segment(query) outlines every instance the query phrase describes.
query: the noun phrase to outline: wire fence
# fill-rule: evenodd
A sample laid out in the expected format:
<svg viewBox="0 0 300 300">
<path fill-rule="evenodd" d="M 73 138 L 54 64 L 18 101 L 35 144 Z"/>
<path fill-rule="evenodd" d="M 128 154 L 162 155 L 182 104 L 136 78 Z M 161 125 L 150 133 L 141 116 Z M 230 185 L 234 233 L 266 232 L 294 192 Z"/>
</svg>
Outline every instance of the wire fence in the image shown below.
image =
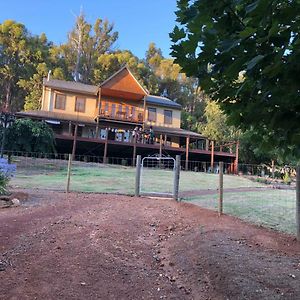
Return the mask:
<svg viewBox="0 0 300 300">
<path fill-rule="evenodd" d="M 156 156 L 152 157 L 144 157 L 142 160 L 141 176 L 140 191 L 143 194 L 150 194 L 155 195 L 155 194 L 159 195 L 172 196 L 173 190 L 174 181 L 175 159 L 171 157 L 163 157 Z"/>
<path fill-rule="evenodd" d="M 270 169 L 267 165 L 239 165 L 238 175 L 232 175 L 226 174 L 226 169 L 229 167 L 224 164 L 223 189 L 223 212 L 255 224 L 291 234 L 296 234 L 296 190 L 295 185 L 296 177 L 295 168 L 290 166 L 279 167 Z M 218 211 L 220 198 L 219 191 L 219 169 L 214 174 L 206 174 L 196 186 L 195 177 L 190 184 L 198 187 L 192 191 L 185 185 L 181 189 L 181 196 L 183 200 L 211 210 Z M 187 181 L 186 174 L 187 172 L 182 172 L 182 179 Z"/>
<path fill-rule="evenodd" d="M 295 212 L 296 208 L 295 168 L 287 166 L 281 167 L 261 165 L 238 165 L 238 175 L 234 175 L 227 171 L 232 169 L 232 163 L 224 163 L 224 186 L 223 205 L 225 214 L 229 214 L 253 223 L 294 234 L 296 230 Z M 105 165 L 100 157 L 92 156 L 76 156 L 72 163 L 70 191 L 79 192 L 112 193 L 134 195 L 135 191 L 135 169 L 132 165 L 132 158 L 110 157 Z M 68 154 L 47 154 L 15 152 L 6 154 L 12 164 L 16 164 L 16 172 L 9 182 L 11 189 L 38 189 L 58 191 L 65 191 L 67 186 Z M 219 164 L 215 163 L 213 167 L 207 162 L 190 162 L 190 171 L 180 171 L 179 195 L 182 200 L 208 209 L 217 210 L 219 197 Z M 145 159 L 145 167 L 142 174 L 142 187 L 145 191 L 161 193 L 172 193 L 173 173 L 174 162 L 170 159 L 163 162 L 156 159 Z M 185 162 L 181 161 L 182 170 Z"/>
</svg>

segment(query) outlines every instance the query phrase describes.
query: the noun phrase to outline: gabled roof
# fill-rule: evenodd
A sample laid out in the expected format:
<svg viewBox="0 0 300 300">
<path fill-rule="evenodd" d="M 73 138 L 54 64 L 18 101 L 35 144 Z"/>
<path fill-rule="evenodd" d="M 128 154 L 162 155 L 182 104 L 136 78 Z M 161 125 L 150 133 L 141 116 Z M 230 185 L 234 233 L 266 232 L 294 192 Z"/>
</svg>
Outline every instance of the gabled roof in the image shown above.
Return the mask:
<svg viewBox="0 0 300 300">
<path fill-rule="evenodd" d="M 98 86 L 90 85 L 77 82 L 73 81 L 67 81 L 63 80 L 51 79 L 47 80 L 47 78 L 44 78 L 43 81 L 44 86 L 50 87 L 53 88 L 60 90 L 76 92 L 83 94 L 97 95 L 99 88 Z"/>
<path fill-rule="evenodd" d="M 159 96 L 149 95 L 147 96 L 146 97 L 146 102 L 147 104 L 151 104 L 161 106 L 170 107 L 175 108 L 180 110 L 181 109 L 181 105 L 165 97 Z"/>
<path fill-rule="evenodd" d="M 114 89 L 113 83 L 114 84 L 116 84 L 116 82 L 119 82 L 128 74 L 134 83 L 138 88 L 139 89 L 141 94 L 146 95 L 150 93 L 138 82 L 138 81 L 135 77 L 130 70 L 127 65 L 126 65 L 116 72 L 103 82 L 100 86 L 102 88 L 109 88 Z"/>
<path fill-rule="evenodd" d="M 103 91 L 110 90 L 110 94 L 113 95 L 113 92 L 118 92 L 118 95 L 127 94 L 129 98 L 134 98 L 134 96 L 142 98 L 146 95 L 146 103 L 149 104 L 161 106 L 168 107 L 176 109 L 181 109 L 181 105 L 165 97 L 159 96 L 150 95 L 149 93 L 137 80 L 126 65 L 119 70 L 102 83 L 100 86 Z M 97 95 L 100 87 L 93 85 L 85 84 L 73 81 L 67 81 L 63 80 L 51 79 L 44 78 L 43 81 L 44 86 L 64 91 L 68 91 L 76 93 L 86 94 L 93 95 Z M 126 85 L 128 82 L 120 83 L 125 77 L 129 75 L 131 84 L 135 86 L 136 90 L 132 92 L 130 89 L 131 87 Z M 113 89 L 119 86 L 121 86 L 120 90 Z M 139 95 L 135 93 L 138 91 Z"/>
</svg>

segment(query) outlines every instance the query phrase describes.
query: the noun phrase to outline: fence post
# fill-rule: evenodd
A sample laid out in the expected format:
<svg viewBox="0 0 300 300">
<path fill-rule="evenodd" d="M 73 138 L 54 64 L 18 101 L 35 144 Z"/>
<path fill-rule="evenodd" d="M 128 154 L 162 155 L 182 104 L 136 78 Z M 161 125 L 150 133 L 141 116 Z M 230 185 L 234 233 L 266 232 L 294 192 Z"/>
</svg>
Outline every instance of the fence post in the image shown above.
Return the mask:
<svg viewBox="0 0 300 300">
<path fill-rule="evenodd" d="M 219 200 L 218 211 L 220 217 L 223 213 L 223 162 L 219 162 Z"/>
<path fill-rule="evenodd" d="M 69 193 L 70 183 L 71 170 L 72 160 L 72 154 L 69 154 L 68 162 L 67 177 L 67 183 L 66 192 Z"/>
<path fill-rule="evenodd" d="M 180 169 L 181 164 L 180 159 L 180 155 L 176 155 L 175 168 L 174 180 L 173 191 L 173 199 L 177 201 L 178 201 L 179 187 Z"/>
<path fill-rule="evenodd" d="M 137 155 L 136 164 L 136 170 L 135 187 L 135 196 L 138 197 L 140 196 L 140 185 L 141 169 L 141 155 Z"/>
<path fill-rule="evenodd" d="M 300 165 L 298 165 L 296 169 L 296 205 L 296 226 L 297 240 L 300 241 Z"/>
</svg>

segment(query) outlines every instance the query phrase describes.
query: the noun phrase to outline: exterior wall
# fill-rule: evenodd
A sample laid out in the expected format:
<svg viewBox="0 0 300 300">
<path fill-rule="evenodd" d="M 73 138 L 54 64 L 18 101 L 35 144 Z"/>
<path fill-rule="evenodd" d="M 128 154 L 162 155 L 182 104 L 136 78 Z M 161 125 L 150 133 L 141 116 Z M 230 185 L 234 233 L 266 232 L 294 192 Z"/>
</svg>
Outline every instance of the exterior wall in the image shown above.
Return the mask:
<svg viewBox="0 0 300 300">
<path fill-rule="evenodd" d="M 140 94 L 141 95 L 145 95 L 145 91 L 141 88 L 137 82 L 129 72 L 125 69 L 119 73 L 112 78 L 106 83 L 101 87 L 106 88 L 107 88 L 115 90 L 124 91 L 132 93 Z"/>
<path fill-rule="evenodd" d="M 76 94 L 68 92 L 54 90 L 47 87 L 46 86 L 44 94 L 44 98 L 42 102 L 42 110 L 62 113 L 69 114 L 73 114 L 77 115 L 94 117 L 96 112 L 97 96 L 85 95 Z M 61 94 L 66 95 L 66 103 L 65 110 L 55 108 L 55 102 L 56 96 L 57 94 Z M 79 112 L 75 111 L 75 101 L 77 96 L 82 97 L 86 99 L 85 106 L 85 112 Z"/>
<path fill-rule="evenodd" d="M 45 87 L 45 88 L 42 101 L 42 110 L 47 111 L 49 111 L 49 98 L 51 95 L 51 89 L 47 87 Z"/>
<path fill-rule="evenodd" d="M 166 127 L 176 128 L 180 128 L 181 120 L 181 111 L 176 109 L 165 107 L 161 107 L 153 105 L 147 105 L 146 110 L 146 123 L 149 125 L 159 126 Z M 156 122 L 149 122 L 148 119 L 148 107 L 151 107 L 156 108 Z M 171 110 L 172 112 L 172 124 L 164 124 L 164 110 Z"/>
<path fill-rule="evenodd" d="M 97 96 L 83 95 L 54 90 L 48 87 L 45 87 L 44 96 L 42 103 L 42 110 L 49 111 L 57 112 L 61 113 L 85 116 L 94 117 L 98 114 L 97 101 Z M 146 110 L 146 124 L 150 125 L 175 128 L 180 128 L 181 118 L 181 110 L 166 107 L 162 107 L 154 105 L 147 105 Z M 143 101 L 138 102 L 134 100 L 133 101 L 112 97 L 103 96 L 101 99 L 101 110 L 105 110 L 105 102 L 109 102 L 109 110 L 112 104 L 116 104 L 116 112 L 119 111 L 118 105 L 122 104 L 122 110 L 125 111 L 125 106 L 135 107 L 137 108 L 137 112 L 141 112 L 143 115 Z M 66 95 L 66 105 L 65 110 L 57 109 L 55 107 L 55 100 L 57 94 L 62 94 Z M 84 97 L 86 100 L 85 108 L 85 112 L 75 112 L 75 102 L 76 96 Z M 156 122 L 148 122 L 148 107 L 156 108 Z M 172 124 L 164 124 L 164 110 L 172 110 Z"/>
</svg>

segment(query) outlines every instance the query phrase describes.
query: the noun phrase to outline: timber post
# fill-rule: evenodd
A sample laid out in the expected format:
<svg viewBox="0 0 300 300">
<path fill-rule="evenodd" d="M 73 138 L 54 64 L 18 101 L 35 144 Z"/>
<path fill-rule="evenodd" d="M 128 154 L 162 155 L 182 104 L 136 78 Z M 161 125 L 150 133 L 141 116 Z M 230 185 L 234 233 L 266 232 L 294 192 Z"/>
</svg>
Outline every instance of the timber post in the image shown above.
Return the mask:
<svg viewBox="0 0 300 300">
<path fill-rule="evenodd" d="M 211 163 L 210 165 L 211 169 L 211 173 L 213 173 L 214 165 L 214 142 L 212 139 L 211 144 Z"/>
<path fill-rule="evenodd" d="M 189 153 L 189 148 L 190 138 L 188 135 L 186 138 L 186 151 L 185 166 L 185 171 L 188 171 Z"/>
<path fill-rule="evenodd" d="M 137 155 L 136 168 L 135 186 L 135 196 L 138 197 L 140 196 L 140 186 L 141 170 L 141 155 Z"/>
<path fill-rule="evenodd" d="M 224 164 L 223 162 L 219 162 L 219 195 L 218 212 L 218 213 L 220 217 L 223 213 L 223 168 Z"/>
<path fill-rule="evenodd" d="M 105 164 L 107 163 L 107 159 L 108 143 L 108 129 L 106 129 L 106 135 L 104 147 L 103 162 Z"/>
<path fill-rule="evenodd" d="M 145 129 L 146 117 L 146 96 L 144 96 L 143 99 L 143 127 L 142 125 L 143 130 Z"/>
<path fill-rule="evenodd" d="M 97 120 L 96 131 L 95 136 L 96 134 L 96 138 L 98 138 L 99 132 L 99 127 L 100 119 L 99 121 L 101 110 L 101 88 L 99 88 L 98 101 L 98 111 Z"/>
<path fill-rule="evenodd" d="M 236 155 L 234 163 L 234 172 L 237 176 L 238 172 L 238 168 L 239 152 L 239 141 L 237 141 L 236 144 Z"/>
<path fill-rule="evenodd" d="M 72 156 L 72 160 L 74 160 L 75 159 L 76 149 L 77 138 L 78 124 L 75 124 L 74 132 L 73 141 Z"/>
<path fill-rule="evenodd" d="M 162 157 L 162 134 L 160 134 L 160 139 L 159 152 L 159 157 Z"/>
<path fill-rule="evenodd" d="M 175 168 L 174 178 L 173 191 L 173 199 L 177 201 L 178 201 L 179 197 L 179 188 L 180 170 L 180 165 L 181 167 L 180 159 L 180 155 L 176 155 Z"/>
<path fill-rule="evenodd" d="M 136 152 L 137 144 L 136 146 L 137 140 L 136 133 L 133 140 L 134 145 L 133 146 L 133 153 L 132 166 L 135 166 L 136 162 Z"/>
<path fill-rule="evenodd" d="M 296 169 L 296 232 L 297 240 L 300 241 L 300 165 L 298 165 Z"/>
<path fill-rule="evenodd" d="M 72 160 L 72 156 L 73 155 L 69 154 L 68 158 L 68 162 L 67 177 L 67 183 L 66 192 L 69 193 L 70 189 L 70 184 L 71 170 Z"/>
</svg>

